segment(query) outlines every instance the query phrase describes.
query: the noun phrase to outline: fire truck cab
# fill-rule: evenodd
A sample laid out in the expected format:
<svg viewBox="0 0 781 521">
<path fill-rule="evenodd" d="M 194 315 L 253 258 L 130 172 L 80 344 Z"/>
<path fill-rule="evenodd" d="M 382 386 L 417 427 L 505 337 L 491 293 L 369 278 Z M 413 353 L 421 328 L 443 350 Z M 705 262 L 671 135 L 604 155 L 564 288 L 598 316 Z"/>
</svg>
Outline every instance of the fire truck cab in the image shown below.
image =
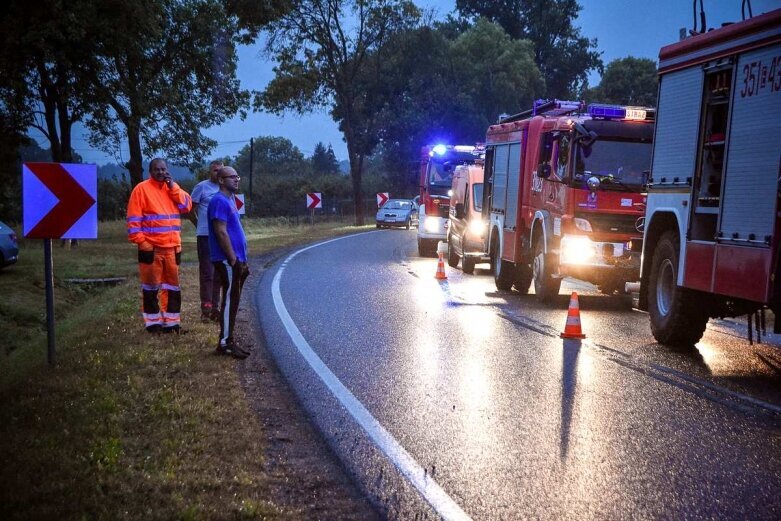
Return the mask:
<svg viewBox="0 0 781 521">
<path fill-rule="evenodd" d="M 436 256 L 437 242 L 446 240 L 450 206 L 450 192 L 455 169 L 458 165 L 471 164 L 482 159 L 482 150 L 474 146 L 458 145 L 454 146 L 439 144 L 438 145 L 424 146 L 421 151 L 419 182 L 420 191 L 419 222 L 417 234 L 418 251 L 421 256 Z"/>
<path fill-rule="evenodd" d="M 546 301 L 558 295 L 562 279 L 567 275 L 597 284 L 604 293 L 624 292 L 625 282 L 638 280 L 645 196 L 643 192 L 650 166 L 653 131 L 653 109 L 592 104 L 587 111 L 581 102 L 538 100 L 532 110 L 502 120 L 487 129 L 483 215 L 489 223 L 487 250 L 490 254 L 497 288 L 504 291 L 512 287 L 525 294 L 533 281 L 538 299 Z"/>
<path fill-rule="evenodd" d="M 640 306 L 649 311 L 652 333 L 660 343 L 690 345 L 700 340 L 709 318 L 752 314 L 768 305 L 776 313 L 775 332 L 781 332 L 781 274 L 779 270 L 781 162 L 781 9 L 701 34 L 662 48 L 659 57 L 659 98 L 652 167 L 645 222 Z"/>
</svg>

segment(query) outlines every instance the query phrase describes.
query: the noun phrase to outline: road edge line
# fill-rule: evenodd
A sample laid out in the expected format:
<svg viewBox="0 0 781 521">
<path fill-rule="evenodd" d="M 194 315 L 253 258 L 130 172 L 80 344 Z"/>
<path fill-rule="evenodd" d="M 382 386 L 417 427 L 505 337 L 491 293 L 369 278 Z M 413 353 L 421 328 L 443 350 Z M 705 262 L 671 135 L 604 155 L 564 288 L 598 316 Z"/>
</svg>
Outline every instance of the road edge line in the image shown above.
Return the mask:
<svg viewBox="0 0 781 521">
<path fill-rule="evenodd" d="M 281 264 L 272 281 L 272 297 L 276 311 L 289 336 L 301 355 L 342 406 L 364 430 L 375 445 L 444 520 L 472 520 L 463 510 L 412 457 L 396 439 L 380 424 L 366 408 L 341 382 L 331 371 L 315 352 L 305 339 L 285 307 L 280 290 L 281 277 L 288 263 L 296 256 L 310 249 L 356 235 L 350 235 L 318 243 L 293 252 Z"/>
</svg>

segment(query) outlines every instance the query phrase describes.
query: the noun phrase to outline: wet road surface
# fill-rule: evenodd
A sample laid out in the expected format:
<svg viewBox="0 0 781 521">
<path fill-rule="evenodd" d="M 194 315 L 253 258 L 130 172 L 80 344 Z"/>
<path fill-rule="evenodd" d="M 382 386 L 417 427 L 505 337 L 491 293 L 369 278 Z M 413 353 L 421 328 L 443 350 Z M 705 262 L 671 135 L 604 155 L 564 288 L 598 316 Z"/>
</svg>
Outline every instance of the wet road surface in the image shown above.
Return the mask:
<svg viewBox="0 0 781 521">
<path fill-rule="evenodd" d="M 447 267 L 448 281 L 435 281 L 436 259 L 418 257 L 414 231 L 384 230 L 343 238 L 305 249 L 266 271 L 256 297 L 268 345 L 313 420 L 381 514 L 391 518 L 507 519 L 530 518 L 781 518 L 781 351 L 770 334 L 767 344 L 748 346 L 744 326 L 723 322 L 710 325 L 701 343 L 689 349 L 673 349 L 654 343 L 646 314 L 631 309 L 628 298 L 601 296 L 591 285 L 565 280 L 558 303 L 539 305 L 533 295 L 497 291 L 486 265 L 479 265 L 473 277 Z M 582 326 L 586 341 L 561 340 L 571 290 L 579 291 Z"/>
</svg>

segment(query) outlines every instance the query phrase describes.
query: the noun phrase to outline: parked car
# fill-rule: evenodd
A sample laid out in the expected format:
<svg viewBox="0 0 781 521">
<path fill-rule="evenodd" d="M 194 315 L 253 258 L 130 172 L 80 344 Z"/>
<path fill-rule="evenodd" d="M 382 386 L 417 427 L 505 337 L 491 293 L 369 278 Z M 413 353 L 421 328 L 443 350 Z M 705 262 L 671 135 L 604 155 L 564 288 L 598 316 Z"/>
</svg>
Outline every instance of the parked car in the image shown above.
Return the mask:
<svg viewBox="0 0 781 521">
<path fill-rule="evenodd" d="M 18 248 L 17 237 L 13 230 L 3 222 L 0 222 L 0 268 L 16 263 L 17 261 L 19 249 Z"/>
<path fill-rule="evenodd" d="M 404 227 L 409 230 L 411 226 L 418 226 L 418 210 L 413 201 L 405 199 L 389 199 L 378 211 L 376 217 L 376 224 L 377 228 L 390 227 Z"/>
</svg>

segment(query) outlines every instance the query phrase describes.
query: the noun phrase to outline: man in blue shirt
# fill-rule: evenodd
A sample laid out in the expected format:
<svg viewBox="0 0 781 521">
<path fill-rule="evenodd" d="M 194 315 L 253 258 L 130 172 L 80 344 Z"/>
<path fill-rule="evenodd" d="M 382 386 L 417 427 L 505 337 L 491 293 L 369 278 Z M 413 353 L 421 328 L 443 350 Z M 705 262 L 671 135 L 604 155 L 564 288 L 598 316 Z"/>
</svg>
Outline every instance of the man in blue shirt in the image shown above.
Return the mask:
<svg viewBox="0 0 781 521">
<path fill-rule="evenodd" d="M 216 352 L 223 354 L 229 354 L 237 358 L 246 358 L 250 352 L 237 344 L 233 337 L 235 321 L 244 282 L 249 273 L 247 262 L 247 241 L 239 217 L 234 198 L 238 190 L 240 177 L 232 167 L 222 167 L 218 173 L 219 191 L 212 198 L 208 206 L 209 243 L 210 257 L 215 269 L 216 279 L 220 282 L 222 290 L 222 299 L 220 309 L 220 336 Z"/>
<path fill-rule="evenodd" d="M 192 202 L 192 210 L 189 216 L 196 228 L 197 250 L 199 262 L 199 273 L 201 312 L 201 321 L 206 322 L 219 319 L 220 289 L 219 281 L 214 280 L 214 268 L 210 258 L 209 249 L 209 220 L 207 216 L 208 205 L 214 195 L 219 191 L 218 172 L 224 165 L 222 161 L 212 161 L 209 166 L 209 179 L 202 181 L 195 186 L 191 194 Z"/>
</svg>

